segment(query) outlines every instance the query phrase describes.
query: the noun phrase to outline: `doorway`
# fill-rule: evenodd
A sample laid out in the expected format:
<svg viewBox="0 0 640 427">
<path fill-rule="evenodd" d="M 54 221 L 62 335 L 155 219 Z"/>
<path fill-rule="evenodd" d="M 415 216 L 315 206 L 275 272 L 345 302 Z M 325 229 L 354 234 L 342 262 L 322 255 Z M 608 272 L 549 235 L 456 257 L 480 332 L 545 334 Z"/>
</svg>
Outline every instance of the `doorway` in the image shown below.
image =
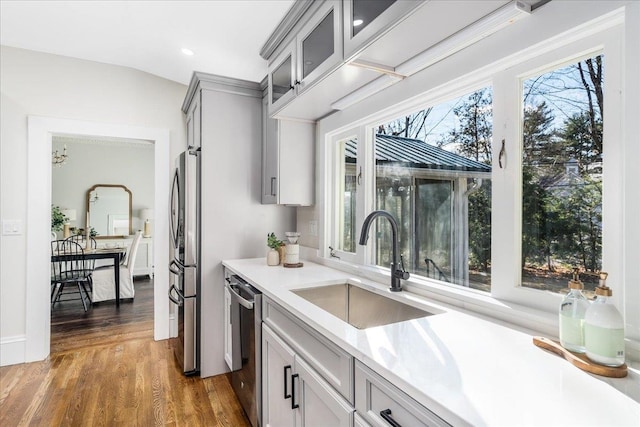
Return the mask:
<svg viewBox="0 0 640 427">
<path fill-rule="evenodd" d="M 54 135 L 78 135 L 90 138 L 109 137 L 144 140 L 154 143 L 154 212 L 165 212 L 169 203 L 170 173 L 170 143 L 169 130 L 125 125 L 119 125 L 72 120 L 30 116 L 28 120 L 28 134 L 27 231 L 27 252 L 29 256 L 29 267 L 27 271 L 27 285 L 25 362 L 45 359 L 50 352 L 50 296 L 48 278 L 50 271 L 50 258 L 47 239 L 50 239 L 51 201 L 51 164 L 52 139 Z M 154 340 L 168 339 L 171 334 L 170 326 L 176 321 L 169 322 L 169 302 L 166 296 L 168 291 L 168 270 L 162 267 L 168 265 L 169 256 L 168 215 L 156 215 L 154 222 L 153 262 L 155 269 L 153 296 L 154 300 Z"/>
<path fill-rule="evenodd" d="M 124 336 L 153 336 L 153 260 L 154 151 L 155 145 L 148 141 L 117 138 L 91 138 L 75 135 L 53 135 L 52 140 L 54 157 L 52 171 L 52 212 L 60 212 L 65 218 L 51 223 L 57 240 L 69 238 L 83 242 L 89 217 L 92 240 L 98 248 L 127 248 L 129 253 L 136 232 L 144 232 L 136 251 L 135 259 L 126 258 L 123 262 L 132 267 L 134 299 L 126 291 L 120 307 L 116 308 L 115 301 L 105 294 L 113 291 L 113 284 L 103 282 L 101 290 L 87 286 L 92 303 L 82 304 L 77 288 L 72 286 L 60 295 L 51 308 L 51 352 L 66 350 L 118 339 Z M 94 275 L 112 275 L 113 259 L 91 261 L 89 267 L 95 270 Z M 121 270 L 121 279 L 125 272 Z"/>
</svg>

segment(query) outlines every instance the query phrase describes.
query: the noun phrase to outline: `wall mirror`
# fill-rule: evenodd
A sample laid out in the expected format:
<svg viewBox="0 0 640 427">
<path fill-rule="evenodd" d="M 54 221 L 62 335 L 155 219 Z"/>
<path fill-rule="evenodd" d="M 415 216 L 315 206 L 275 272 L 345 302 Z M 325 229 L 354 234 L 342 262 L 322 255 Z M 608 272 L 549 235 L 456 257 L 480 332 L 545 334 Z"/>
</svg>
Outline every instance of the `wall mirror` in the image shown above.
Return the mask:
<svg viewBox="0 0 640 427">
<path fill-rule="evenodd" d="M 132 193 L 125 185 L 98 184 L 91 187 L 87 192 L 87 210 L 90 216 L 89 222 L 91 227 L 97 232 L 96 238 L 107 238 L 120 237 L 132 234 Z"/>
</svg>

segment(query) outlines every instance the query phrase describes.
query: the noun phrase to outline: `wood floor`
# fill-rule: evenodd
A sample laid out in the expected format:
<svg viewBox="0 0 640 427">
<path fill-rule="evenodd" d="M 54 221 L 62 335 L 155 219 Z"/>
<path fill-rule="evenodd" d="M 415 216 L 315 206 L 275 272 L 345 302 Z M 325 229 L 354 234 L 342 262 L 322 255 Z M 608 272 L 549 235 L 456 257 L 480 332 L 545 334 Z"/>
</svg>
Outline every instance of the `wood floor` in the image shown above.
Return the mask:
<svg viewBox="0 0 640 427">
<path fill-rule="evenodd" d="M 118 311 L 112 302 L 97 303 L 85 314 L 79 300 L 56 305 L 52 312 L 51 325 L 51 354 L 45 361 L 9 366 L 0 368 L 0 426 L 32 425 L 37 426 L 132 426 L 170 425 L 207 426 L 250 426 L 225 375 L 203 379 L 183 376 L 167 341 L 153 341 L 153 281 L 136 281 L 136 298 L 132 301 L 122 302 Z"/>
</svg>

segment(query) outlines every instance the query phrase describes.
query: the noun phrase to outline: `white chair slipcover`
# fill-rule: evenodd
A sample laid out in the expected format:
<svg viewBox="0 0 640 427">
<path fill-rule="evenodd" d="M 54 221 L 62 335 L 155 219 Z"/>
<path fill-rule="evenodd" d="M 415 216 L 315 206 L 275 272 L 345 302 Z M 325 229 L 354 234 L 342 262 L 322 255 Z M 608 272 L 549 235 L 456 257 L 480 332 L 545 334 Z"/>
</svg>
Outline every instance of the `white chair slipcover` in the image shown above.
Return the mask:
<svg viewBox="0 0 640 427">
<path fill-rule="evenodd" d="M 139 244 L 142 237 L 142 232 L 138 231 L 135 235 L 132 243 L 129 249 L 126 263 L 119 266 L 120 270 L 120 299 L 134 298 L 135 292 L 133 281 L 133 273 L 136 256 Z M 115 299 L 114 273 L 112 265 L 108 268 L 102 268 L 94 270 L 92 277 L 93 286 L 92 301 L 96 302 Z"/>
</svg>

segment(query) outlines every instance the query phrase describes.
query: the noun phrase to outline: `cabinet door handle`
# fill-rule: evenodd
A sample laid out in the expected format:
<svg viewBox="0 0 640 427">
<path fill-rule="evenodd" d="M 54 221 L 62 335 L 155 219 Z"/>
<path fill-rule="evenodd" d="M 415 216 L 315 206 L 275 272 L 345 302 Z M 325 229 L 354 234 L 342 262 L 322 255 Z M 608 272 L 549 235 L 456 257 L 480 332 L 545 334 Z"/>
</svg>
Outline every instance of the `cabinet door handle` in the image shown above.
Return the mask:
<svg viewBox="0 0 640 427">
<path fill-rule="evenodd" d="M 276 187 L 277 179 L 276 177 L 271 177 L 271 196 L 275 196 L 277 195 L 276 191 Z"/>
<path fill-rule="evenodd" d="M 391 416 L 392 412 L 389 408 L 384 410 L 380 411 L 380 415 L 387 423 L 393 427 L 403 427 L 393 419 L 392 414 Z"/>
<path fill-rule="evenodd" d="M 288 392 L 287 388 L 288 378 L 287 371 L 290 371 L 291 369 L 291 365 L 288 365 L 284 367 L 284 399 L 287 399 L 292 397 L 293 396 L 289 393 Z"/>
<path fill-rule="evenodd" d="M 295 385 L 295 381 L 299 376 L 299 374 L 293 374 L 291 377 L 291 385 L 292 391 L 291 398 L 291 410 L 299 408 L 299 404 L 295 403 L 296 390 Z"/>
</svg>

